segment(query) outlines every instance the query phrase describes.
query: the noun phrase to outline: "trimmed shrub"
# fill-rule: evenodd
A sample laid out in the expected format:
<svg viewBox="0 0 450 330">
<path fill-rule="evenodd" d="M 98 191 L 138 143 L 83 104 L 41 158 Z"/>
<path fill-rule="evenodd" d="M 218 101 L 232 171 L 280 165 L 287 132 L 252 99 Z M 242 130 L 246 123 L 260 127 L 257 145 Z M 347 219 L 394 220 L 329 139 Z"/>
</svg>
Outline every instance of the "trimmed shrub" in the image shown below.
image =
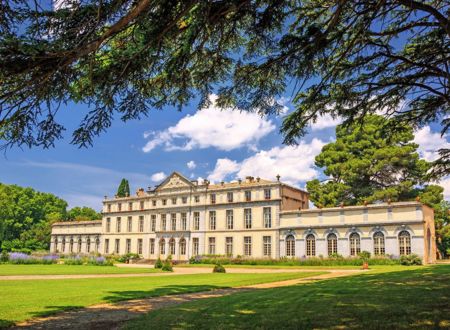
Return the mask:
<svg viewBox="0 0 450 330">
<path fill-rule="evenodd" d="M 371 253 L 367 251 L 360 251 L 362 252 L 358 253 L 358 257 L 364 261 L 368 261 L 370 259 L 371 255 Z"/>
<path fill-rule="evenodd" d="M 226 271 L 224 267 L 220 264 L 216 264 L 213 269 L 213 273 L 226 273 Z"/>
<path fill-rule="evenodd" d="M 76 256 L 74 257 L 69 257 L 64 260 L 64 264 L 67 265 L 81 265 L 83 264 L 83 260 L 80 256 Z"/>
<path fill-rule="evenodd" d="M 9 261 L 9 255 L 7 251 L 3 250 L 0 256 L 0 262 L 1 262 L 5 263 Z"/>
<path fill-rule="evenodd" d="M 161 269 L 164 271 L 173 272 L 173 270 L 172 266 L 170 262 L 166 260 L 163 265 Z"/>
<path fill-rule="evenodd" d="M 59 260 L 59 256 L 55 255 L 45 255 L 40 259 L 42 264 L 56 264 Z"/>
<path fill-rule="evenodd" d="M 134 253 L 129 253 L 116 258 L 117 261 L 123 263 L 128 262 L 131 260 L 138 259 L 141 257 L 138 254 Z"/>
<path fill-rule="evenodd" d="M 159 269 L 161 269 L 163 266 L 163 264 L 160 258 L 158 258 L 155 263 L 154 268 Z"/>
<path fill-rule="evenodd" d="M 402 255 L 400 258 L 400 264 L 403 265 L 409 266 L 412 265 L 422 265 L 422 261 L 420 257 L 419 256 L 415 254 L 410 254 L 412 255 Z"/>
</svg>

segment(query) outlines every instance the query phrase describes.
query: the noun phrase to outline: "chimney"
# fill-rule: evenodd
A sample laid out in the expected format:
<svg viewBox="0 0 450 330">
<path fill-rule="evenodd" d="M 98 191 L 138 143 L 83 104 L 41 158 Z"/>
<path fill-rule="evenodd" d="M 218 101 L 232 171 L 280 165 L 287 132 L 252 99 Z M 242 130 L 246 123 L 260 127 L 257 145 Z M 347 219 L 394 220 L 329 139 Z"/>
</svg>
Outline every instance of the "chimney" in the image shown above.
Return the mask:
<svg viewBox="0 0 450 330">
<path fill-rule="evenodd" d="M 242 179 L 239 178 L 238 181 L 239 185 L 240 184 L 242 183 Z"/>
</svg>

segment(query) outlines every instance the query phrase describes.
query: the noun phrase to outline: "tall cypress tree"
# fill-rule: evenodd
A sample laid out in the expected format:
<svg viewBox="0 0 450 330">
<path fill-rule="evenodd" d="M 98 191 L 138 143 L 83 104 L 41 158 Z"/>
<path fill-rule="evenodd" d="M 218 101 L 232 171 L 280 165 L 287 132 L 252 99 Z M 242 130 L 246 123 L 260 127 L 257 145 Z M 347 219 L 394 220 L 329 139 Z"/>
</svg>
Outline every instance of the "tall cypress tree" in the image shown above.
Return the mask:
<svg viewBox="0 0 450 330">
<path fill-rule="evenodd" d="M 123 178 L 118 188 L 117 193 L 116 195 L 119 197 L 125 197 L 130 195 L 130 192 L 129 183 L 127 179 Z"/>
</svg>

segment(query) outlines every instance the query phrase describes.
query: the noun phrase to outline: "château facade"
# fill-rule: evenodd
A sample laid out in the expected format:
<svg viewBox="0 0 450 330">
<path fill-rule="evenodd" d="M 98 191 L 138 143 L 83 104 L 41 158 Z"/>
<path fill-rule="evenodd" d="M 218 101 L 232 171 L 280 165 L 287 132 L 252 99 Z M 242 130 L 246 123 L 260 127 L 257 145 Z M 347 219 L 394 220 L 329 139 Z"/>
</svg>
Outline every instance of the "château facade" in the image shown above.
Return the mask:
<svg viewBox="0 0 450 330">
<path fill-rule="evenodd" d="M 280 182 L 280 177 L 273 181 L 250 177 L 235 182 L 211 184 L 206 180 L 200 183 L 188 179 L 175 171 L 154 189 L 139 189 L 134 196 L 107 198 L 103 200 L 102 221 L 58 222 L 52 226 L 51 251 L 61 253 L 88 253 L 117 254 L 136 253 L 147 259 L 167 258 L 170 254 L 174 260 L 186 261 L 192 256 L 208 254 L 238 256 L 253 258 L 308 257 L 338 253 L 345 256 L 353 256 L 364 250 L 376 254 L 398 255 L 415 253 L 422 257 L 425 263 L 434 262 L 436 253 L 433 210 L 418 202 L 408 202 L 319 209 L 309 209 L 308 192 Z"/>
</svg>

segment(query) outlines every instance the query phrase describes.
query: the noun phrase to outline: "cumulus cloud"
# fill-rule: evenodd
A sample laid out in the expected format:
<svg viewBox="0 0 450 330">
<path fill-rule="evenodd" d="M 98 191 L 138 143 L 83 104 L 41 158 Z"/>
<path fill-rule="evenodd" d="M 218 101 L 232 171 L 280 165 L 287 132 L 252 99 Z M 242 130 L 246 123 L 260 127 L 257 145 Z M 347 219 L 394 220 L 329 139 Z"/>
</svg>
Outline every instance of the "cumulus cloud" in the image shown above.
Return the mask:
<svg viewBox="0 0 450 330">
<path fill-rule="evenodd" d="M 202 149 L 210 147 L 228 151 L 245 146 L 253 149 L 259 140 L 274 130 L 275 126 L 272 121 L 262 117 L 255 113 L 248 112 L 229 109 L 220 109 L 213 104 L 217 97 L 213 94 L 211 97 L 212 104 L 208 107 L 201 110 L 192 115 L 188 115 L 183 118 L 174 126 L 162 131 L 144 133 L 144 138 L 151 138 L 142 149 L 145 152 L 149 152 L 161 145 L 166 151 L 179 150 L 187 151 L 195 149 Z"/>
<path fill-rule="evenodd" d="M 429 126 L 425 126 L 415 132 L 414 142 L 418 144 L 419 148 L 418 150 L 421 157 L 428 161 L 433 161 L 439 158 L 438 150 L 442 148 L 450 148 L 450 144 L 447 139 L 447 135 L 442 136 L 437 132 L 433 132 Z"/>
<path fill-rule="evenodd" d="M 443 178 L 438 184 L 444 188 L 444 199 L 448 201 L 450 201 L 450 176 Z"/>
<path fill-rule="evenodd" d="M 325 142 L 319 139 L 315 138 L 309 143 L 302 142 L 297 146 L 291 146 L 275 147 L 268 150 L 261 150 L 254 155 L 245 159 L 241 162 L 237 162 L 226 158 L 222 159 L 218 159 L 215 167 L 208 177 L 211 180 L 221 180 L 230 175 L 234 175 L 234 177 L 243 178 L 246 176 L 258 176 L 262 178 L 275 180 L 276 175 L 280 175 L 283 182 L 297 185 L 303 182 L 310 180 L 319 176 L 319 172 L 314 166 L 315 155 L 319 154 Z"/>
<path fill-rule="evenodd" d="M 151 179 L 153 182 L 157 182 L 161 181 L 166 178 L 166 174 L 163 172 L 156 172 L 158 173 L 154 173 L 151 177 Z"/>
<path fill-rule="evenodd" d="M 197 165 L 196 165 L 195 161 L 192 160 L 190 161 L 186 164 L 189 170 L 190 168 L 191 170 L 196 168 Z"/>
<path fill-rule="evenodd" d="M 342 119 L 339 117 L 333 118 L 330 114 L 326 114 L 322 116 L 319 116 L 316 122 L 311 122 L 311 129 L 313 132 L 318 131 L 329 128 L 333 128 L 342 123 Z"/>
</svg>

